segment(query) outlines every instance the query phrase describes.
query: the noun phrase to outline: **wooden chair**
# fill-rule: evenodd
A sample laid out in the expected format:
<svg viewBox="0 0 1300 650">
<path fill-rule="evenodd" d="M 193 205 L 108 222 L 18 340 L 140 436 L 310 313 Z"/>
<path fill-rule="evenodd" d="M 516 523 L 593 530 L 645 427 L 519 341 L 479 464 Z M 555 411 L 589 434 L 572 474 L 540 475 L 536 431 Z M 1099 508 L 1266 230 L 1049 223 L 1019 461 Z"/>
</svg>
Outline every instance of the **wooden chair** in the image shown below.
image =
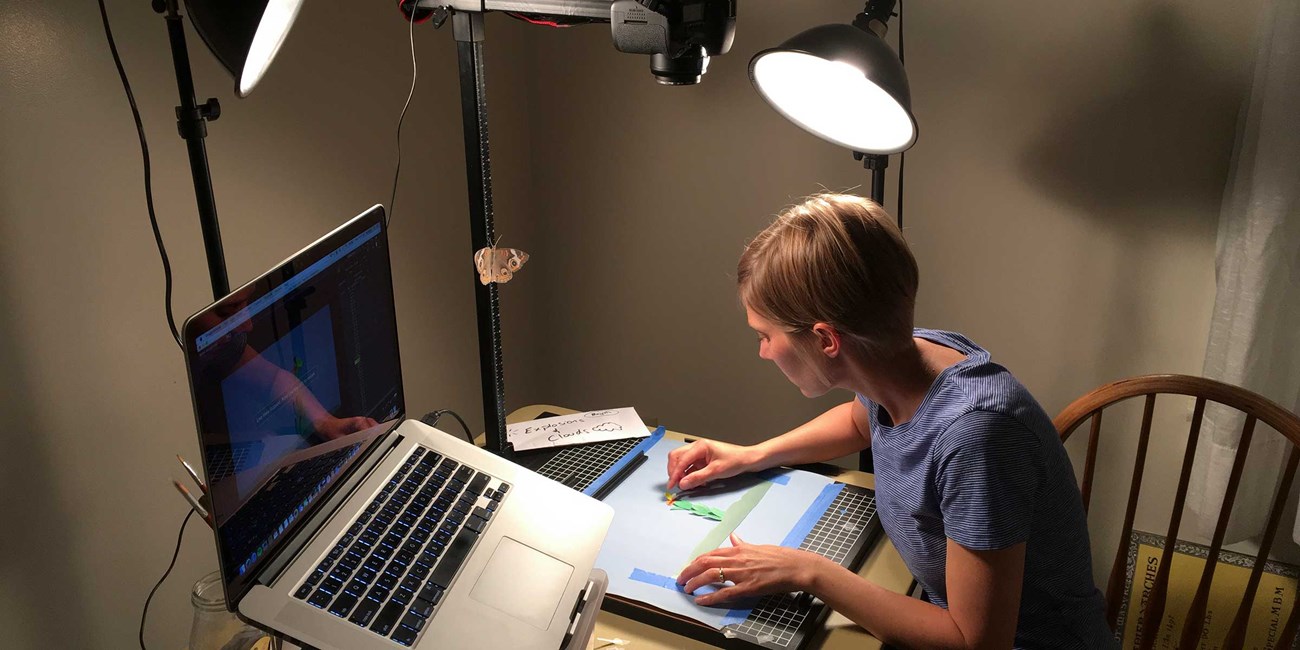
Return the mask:
<svg viewBox="0 0 1300 650">
<path fill-rule="evenodd" d="M 1250 391 L 1205 378 L 1177 375 L 1150 375 L 1121 380 L 1096 389 L 1067 406 L 1053 421 L 1063 441 L 1086 420 L 1092 420 L 1081 487 L 1084 509 L 1088 509 L 1103 411 L 1108 406 L 1134 397 L 1145 396 L 1145 405 L 1122 533 L 1106 592 L 1108 623 L 1115 628 L 1126 576 L 1126 553 L 1136 511 L 1157 394 L 1175 394 L 1196 397 L 1189 435 L 1163 553 L 1142 621 L 1142 630 L 1154 630 L 1163 615 L 1169 578 L 1169 572 L 1206 403 L 1212 401 L 1244 412 L 1245 422 L 1208 557 L 1181 634 L 1180 649 L 1196 648 L 1203 626 L 1211 582 L 1256 422 L 1260 420 L 1277 431 L 1291 443 L 1278 493 L 1274 498 L 1260 549 L 1248 581 L 1245 594 L 1222 647 L 1231 650 L 1243 647 L 1248 619 L 1267 557 L 1300 461 L 1300 416 Z M 1285 624 L 1277 648 L 1290 648 L 1295 640 L 1300 609 L 1298 602 Z M 1148 633 L 1140 640 L 1142 650 L 1151 648 L 1157 635 Z"/>
</svg>

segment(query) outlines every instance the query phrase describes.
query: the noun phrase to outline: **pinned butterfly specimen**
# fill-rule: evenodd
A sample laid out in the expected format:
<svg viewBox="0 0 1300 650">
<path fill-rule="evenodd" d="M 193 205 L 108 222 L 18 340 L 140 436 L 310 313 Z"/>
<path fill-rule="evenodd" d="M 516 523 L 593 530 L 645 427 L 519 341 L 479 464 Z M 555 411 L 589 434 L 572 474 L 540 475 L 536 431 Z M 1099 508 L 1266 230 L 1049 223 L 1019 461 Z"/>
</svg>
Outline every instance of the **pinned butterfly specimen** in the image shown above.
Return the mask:
<svg viewBox="0 0 1300 650">
<path fill-rule="evenodd" d="M 479 275 L 479 280 L 484 286 L 494 282 L 500 284 L 507 283 L 529 258 L 529 253 L 513 248 L 499 248 L 494 245 L 480 249 L 474 255 L 474 262 Z"/>
</svg>

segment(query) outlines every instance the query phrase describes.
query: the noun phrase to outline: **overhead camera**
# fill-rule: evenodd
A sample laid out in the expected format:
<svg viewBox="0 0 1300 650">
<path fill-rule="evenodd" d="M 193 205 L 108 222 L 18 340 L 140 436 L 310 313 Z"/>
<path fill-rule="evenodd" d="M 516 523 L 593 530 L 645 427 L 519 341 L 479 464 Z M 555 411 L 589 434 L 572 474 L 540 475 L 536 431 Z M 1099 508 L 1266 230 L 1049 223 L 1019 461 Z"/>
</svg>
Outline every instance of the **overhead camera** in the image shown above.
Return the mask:
<svg viewBox="0 0 1300 650">
<path fill-rule="evenodd" d="M 611 32 L 616 49 L 626 53 L 651 55 L 650 69 L 657 82 L 667 85 L 691 85 L 699 83 L 708 66 L 710 57 L 727 53 L 733 41 L 735 29 L 736 0 L 615 0 L 610 7 Z"/>
</svg>

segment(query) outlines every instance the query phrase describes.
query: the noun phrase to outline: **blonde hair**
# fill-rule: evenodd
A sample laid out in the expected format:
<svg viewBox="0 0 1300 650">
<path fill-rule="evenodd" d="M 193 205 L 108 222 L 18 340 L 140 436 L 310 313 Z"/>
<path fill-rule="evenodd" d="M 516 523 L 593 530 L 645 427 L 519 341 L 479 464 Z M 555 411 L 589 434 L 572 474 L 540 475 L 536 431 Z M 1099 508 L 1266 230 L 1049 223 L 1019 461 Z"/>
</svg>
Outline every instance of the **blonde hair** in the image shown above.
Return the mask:
<svg viewBox="0 0 1300 650">
<path fill-rule="evenodd" d="M 911 343 L 918 274 L 917 264 L 893 219 L 876 202 L 852 195 L 823 193 L 812 196 L 783 212 L 748 244 L 739 261 L 737 275 L 739 295 L 744 305 L 796 335 L 795 341 L 806 347 L 816 342 L 810 334 L 814 323 L 823 322 L 833 326 L 850 346 L 869 359 L 887 358 Z"/>
</svg>

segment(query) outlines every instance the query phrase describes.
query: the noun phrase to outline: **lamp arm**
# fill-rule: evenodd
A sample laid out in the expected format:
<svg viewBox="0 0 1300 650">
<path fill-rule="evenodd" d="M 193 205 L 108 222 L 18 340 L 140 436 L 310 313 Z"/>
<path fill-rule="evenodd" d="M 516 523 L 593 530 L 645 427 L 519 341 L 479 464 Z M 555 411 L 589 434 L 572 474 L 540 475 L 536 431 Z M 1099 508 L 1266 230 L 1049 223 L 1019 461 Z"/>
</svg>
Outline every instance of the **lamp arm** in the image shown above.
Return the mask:
<svg viewBox="0 0 1300 650">
<path fill-rule="evenodd" d="M 207 133 L 206 122 L 217 119 L 220 114 L 219 103 L 213 98 L 202 104 L 197 104 L 185 39 L 183 22 L 178 10 L 178 0 L 157 0 L 152 4 L 155 11 L 163 14 L 167 26 L 180 102 L 176 109 L 178 132 L 186 143 L 212 290 L 215 299 L 219 299 L 229 293 L 229 285 L 205 141 Z"/>
<path fill-rule="evenodd" d="M 856 16 L 853 25 L 861 29 L 870 31 L 883 39 L 888 31 L 887 22 L 892 15 L 897 0 L 868 0 L 862 12 Z"/>
</svg>

